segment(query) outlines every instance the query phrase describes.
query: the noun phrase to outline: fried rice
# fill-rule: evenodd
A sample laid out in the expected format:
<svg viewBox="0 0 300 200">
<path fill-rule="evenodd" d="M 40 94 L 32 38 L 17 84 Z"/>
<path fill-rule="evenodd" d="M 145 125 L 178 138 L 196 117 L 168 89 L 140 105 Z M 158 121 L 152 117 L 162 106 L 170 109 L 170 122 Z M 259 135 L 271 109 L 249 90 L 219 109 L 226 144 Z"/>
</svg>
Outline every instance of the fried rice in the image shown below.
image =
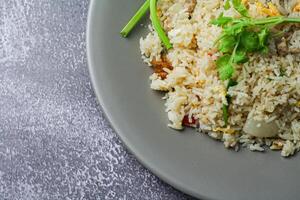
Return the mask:
<svg viewBox="0 0 300 200">
<path fill-rule="evenodd" d="M 153 90 L 164 91 L 166 95 L 164 97 L 167 116 L 170 122 L 168 126 L 172 128 L 181 130 L 186 126 L 191 126 L 215 139 L 221 140 L 227 148 L 238 150 L 239 146 L 248 147 L 251 151 L 280 150 L 282 156 L 289 156 L 300 150 L 300 33 L 300 27 L 296 25 L 281 26 L 277 29 L 284 30 L 289 34 L 286 38 L 272 39 L 269 42 L 270 53 L 266 54 L 252 54 L 248 62 L 237 67 L 234 77 L 238 84 L 227 91 L 226 86 L 228 82 L 220 80 L 215 62 L 220 55 L 214 44 L 222 32 L 222 28 L 211 24 L 211 20 L 216 18 L 222 13 L 227 16 L 239 17 L 238 13 L 232 8 L 224 10 L 224 0 L 158 0 L 158 11 L 163 26 L 174 47 L 166 52 L 157 34 L 150 25 L 148 35 L 140 39 L 140 46 L 142 57 L 145 63 L 154 68 L 154 72 L 150 77 L 150 86 Z M 243 2 L 247 7 L 252 18 L 260 18 L 277 15 L 300 16 L 300 1 L 286 0 L 258 1 L 244 0 Z M 245 127 L 249 118 L 263 123 L 276 124 L 278 128 L 278 134 L 273 137 L 258 137 L 245 133 Z M 224 105 L 228 105 L 226 94 L 231 95 L 231 102 L 229 106 L 229 116 L 228 127 L 224 124 L 222 109 Z M 261 123 L 257 123 L 255 128 L 260 128 Z"/>
</svg>

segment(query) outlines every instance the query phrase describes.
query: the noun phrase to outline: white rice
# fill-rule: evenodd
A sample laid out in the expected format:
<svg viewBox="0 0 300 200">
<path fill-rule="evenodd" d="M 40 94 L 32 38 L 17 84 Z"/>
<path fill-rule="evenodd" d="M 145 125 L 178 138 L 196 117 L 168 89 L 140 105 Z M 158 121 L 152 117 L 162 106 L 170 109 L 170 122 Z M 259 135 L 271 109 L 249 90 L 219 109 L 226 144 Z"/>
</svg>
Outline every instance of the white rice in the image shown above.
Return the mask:
<svg viewBox="0 0 300 200">
<path fill-rule="evenodd" d="M 214 46 L 214 42 L 219 36 L 222 30 L 221 28 L 210 24 L 211 20 L 217 17 L 223 12 L 227 16 L 237 17 L 238 13 L 234 9 L 224 10 L 224 0 L 197 0 L 193 12 L 189 13 L 187 7 L 193 0 L 158 0 L 158 8 L 163 25 L 173 45 L 172 49 L 165 53 L 163 46 L 157 34 L 151 27 L 148 35 L 140 40 L 140 46 L 143 60 L 150 66 L 152 60 L 161 60 L 164 52 L 174 69 L 164 69 L 168 74 L 164 80 L 154 72 L 150 77 L 150 87 L 154 90 L 166 92 L 165 103 L 167 115 L 170 121 L 169 127 L 176 129 L 184 129 L 182 122 L 187 115 L 190 121 L 193 117 L 200 126 L 200 131 L 208 132 L 209 137 L 224 141 L 225 147 L 237 149 L 239 143 L 253 151 L 264 151 L 264 145 L 268 146 L 273 150 L 281 150 L 281 156 L 291 156 L 300 148 L 300 54 L 289 54 L 282 56 L 271 54 L 267 55 L 255 54 L 251 55 L 249 61 L 241 66 L 236 70 L 235 77 L 238 81 L 238 85 L 229 89 L 228 94 L 232 96 L 230 107 L 229 127 L 227 129 L 221 128 L 225 125 L 222 115 L 222 107 L 228 103 L 225 97 L 227 83 L 220 80 L 215 65 L 215 59 L 220 55 Z M 246 120 L 250 117 L 258 121 L 273 122 L 279 125 L 280 129 L 278 137 L 269 139 L 261 139 L 247 135 L 242 131 Z M 293 12 L 291 5 L 295 6 L 297 2 L 285 1 L 283 6 L 277 6 L 283 15 L 288 13 L 292 16 L 299 16 L 299 12 Z M 300 30 L 294 32 L 289 45 L 293 48 L 300 48 Z M 249 11 L 252 17 L 266 17 L 257 10 L 256 3 L 249 3 Z M 198 48 L 189 47 L 195 38 Z M 274 48 L 274 42 L 270 41 L 271 53 Z M 284 68 L 284 76 L 280 75 Z M 277 0 L 272 1 L 275 5 Z"/>
</svg>

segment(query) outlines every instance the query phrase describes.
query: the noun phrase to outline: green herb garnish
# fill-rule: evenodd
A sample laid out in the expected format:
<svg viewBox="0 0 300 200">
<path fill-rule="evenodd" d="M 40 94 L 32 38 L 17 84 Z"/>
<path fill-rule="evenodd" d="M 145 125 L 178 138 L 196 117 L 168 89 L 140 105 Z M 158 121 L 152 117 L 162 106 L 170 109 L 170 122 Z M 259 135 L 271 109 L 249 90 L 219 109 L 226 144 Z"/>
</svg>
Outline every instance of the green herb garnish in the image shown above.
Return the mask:
<svg viewBox="0 0 300 200">
<path fill-rule="evenodd" d="M 165 47 L 168 49 L 172 48 L 172 44 L 170 43 L 169 39 L 163 29 L 159 18 L 157 15 L 157 10 L 156 3 L 157 5 L 157 0 L 146 0 L 146 1 L 133 17 L 130 20 L 120 33 L 123 37 L 127 37 L 129 34 L 137 24 L 147 12 L 150 9 L 151 20 L 154 28 Z"/>
<path fill-rule="evenodd" d="M 139 9 L 136 13 L 130 20 L 126 25 L 121 31 L 120 33 L 123 37 L 127 37 L 129 34 L 137 24 L 147 12 L 149 10 L 150 6 L 150 0 L 146 0 L 145 2 Z"/>
<path fill-rule="evenodd" d="M 157 4 L 157 0 L 150 0 L 150 13 L 153 26 L 161 40 L 167 49 L 168 49 L 172 48 L 172 44 L 170 43 L 169 39 L 165 33 L 161 25 L 160 19 L 158 18 L 156 4 Z"/>
<path fill-rule="evenodd" d="M 226 80 L 232 77 L 232 76 L 234 72 L 234 67 L 231 58 L 231 56 L 227 54 L 226 54 L 223 56 L 218 58 L 218 60 L 216 62 L 217 67 L 219 74 L 221 80 Z"/>
<path fill-rule="evenodd" d="M 245 49 L 241 48 L 239 50 L 238 48 L 233 58 L 234 63 L 239 64 L 245 63 L 248 62 L 249 58 L 247 57 Z"/>
<path fill-rule="evenodd" d="M 231 17 L 225 17 L 222 12 L 221 14 L 218 18 L 211 21 L 211 24 L 218 25 L 218 26 L 222 26 L 227 24 L 233 20 L 233 18 Z"/>
<path fill-rule="evenodd" d="M 224 16 L 223 13 L 216 19 L 212 20 L 211 23 L 212 24 L 222 27 L 223 29 L 221 36 L 217 39 L 216 43 L 218 50 L 224 54 L 216 62 L 219 74 L 220 80 L 227 80 L 233 77 L 235 65 L 244 63 L 249 60 L 247 54 L 250 53 L 267 53 L 269 50 L 268 45 L 268 41 L 271 34 L 270 29 L 275 26 L 284 23 L 300 23 L 300 18 L 292 18 L 280 16 L 271 17 L 259 19 L 250 18 L 248 11 L 244 4 L 239 0 L 226 0 L 224 7 L 225 9 L 229 9 L 231 4 L 236 11 L 240 13 L 241 18 L 235 18 Z"/>
</svg>

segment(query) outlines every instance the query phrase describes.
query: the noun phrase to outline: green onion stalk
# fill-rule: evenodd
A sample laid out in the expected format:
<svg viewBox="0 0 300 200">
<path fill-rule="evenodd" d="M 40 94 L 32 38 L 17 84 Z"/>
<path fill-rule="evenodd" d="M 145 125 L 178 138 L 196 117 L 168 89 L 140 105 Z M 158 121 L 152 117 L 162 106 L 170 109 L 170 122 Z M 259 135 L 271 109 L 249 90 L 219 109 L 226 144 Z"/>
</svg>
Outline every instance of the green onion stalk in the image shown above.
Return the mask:
<svg viewBox="0 0 300 200">
<path fill-rule="evenodd" d="M 167 49 L 173 48 L 172 47 L 172 45 L 162 26 L 159 18 L 157 14 L 157 0 L 146 0 L 136 13 L 125 26 L 121 31 L 120 33 L 123 37 L 127 37 L 133 29 L 147 12 L 150 8 L 150 16 L 153 26 L 159 37 L 162 42 L 166 48 Z"/>
</svg>

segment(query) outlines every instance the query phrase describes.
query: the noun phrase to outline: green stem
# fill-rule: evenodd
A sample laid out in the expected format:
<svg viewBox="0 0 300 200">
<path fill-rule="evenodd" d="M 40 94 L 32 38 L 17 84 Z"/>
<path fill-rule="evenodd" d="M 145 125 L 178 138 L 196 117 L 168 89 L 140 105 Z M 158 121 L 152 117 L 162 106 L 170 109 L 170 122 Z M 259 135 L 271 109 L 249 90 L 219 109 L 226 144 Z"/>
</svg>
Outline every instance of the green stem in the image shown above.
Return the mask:
<svg viewBox="0 0 300 200">
<path fill-rule="evenodd" d="M 270 17 L 268 18 L 258 19 L 252 20 L 253 25 L 263 25 L 275 23 L 275 24 L 280 23 L 282 23 L 284 19 L 284 17 Z"/>
<path fill-rule="evenodd" d="M 233 60 L 236 53 L 236 51 L 239 45 L 241 36 L 239 34 L 237 42 L 233 50 L 233 52 L 230 58 L 230 64 L 233 64 Z"/>
<path fill-rule="evenodd" d="M 284 22 L 289 23 L 300 23 L 300 18 L 286 18 L 285 17 Z"/>
<path fill-rule="evenodd" d="M 227 105 L 223 104 L 222 108 L 223 114 L 223 118 L 225 125 L 226 128 L 228 126 L 229 114 L 229 105 Z"/>
<path fill-rule="evenodd" d="M 276 17 L 271 17 L 259 19 L 239 19 L 233 20 L 232 24 L 238 26 L 244 25 L 243 26 L 243 27 L 258 26 L 275 26 L 279 24 L 286 23 L 300 23 L 300 18 L 291 18 L 279 16 L 274 16 Z"/>
<path fill-rule="evenodd" d="M 257 19 L 254 21 L 253 22 L 254 25 L 260 25 L 273 24 L 290 23 L 300 23 L 300 18 L 296 18 L 280 17 L 268 17 L 270 18 L 261 19 Z"/>
<path fill-rule="evenodd" d="M 150 0 L 146 0 L 146 1 L 139 9 L 136 13 L 130 20 L 122 30 L 120 33 L 123 37 L 127 37 L 128 35 L 136 25 L 147 12 L 149 10 L 150 4 Z"/>
<path fill-rule="evenodd" d="M 156 9 L 157 0 L 150 0 L 150 13 L 153 26 L 157 33 L 159 37 L 167 49 L 168 49 L 172 48 L 172 44 L 170 43 L 169 39 L 163 29 L 161 25 L 161 23 L 159 17 L 157 15 L 157 7 Z"/>
</svg>

